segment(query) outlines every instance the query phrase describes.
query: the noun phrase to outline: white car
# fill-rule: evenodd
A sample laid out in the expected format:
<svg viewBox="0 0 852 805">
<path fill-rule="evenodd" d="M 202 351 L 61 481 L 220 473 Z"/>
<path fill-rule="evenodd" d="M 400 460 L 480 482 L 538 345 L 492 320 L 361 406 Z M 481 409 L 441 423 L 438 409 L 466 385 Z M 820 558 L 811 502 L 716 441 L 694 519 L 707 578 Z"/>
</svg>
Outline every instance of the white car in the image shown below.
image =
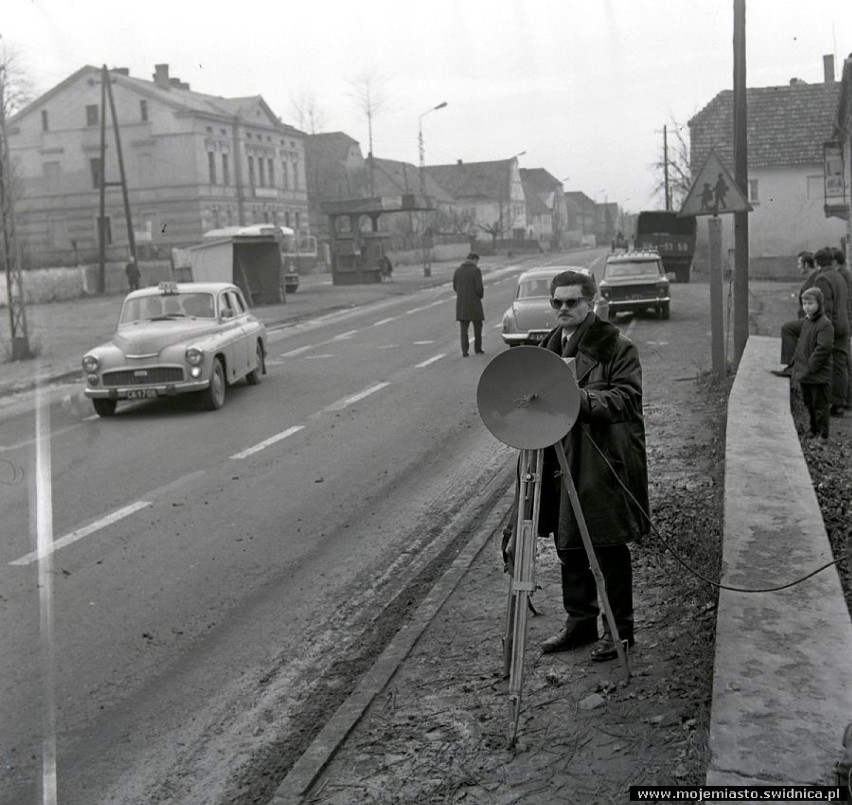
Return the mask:
<svg viewBox="0 0 852 805">
<path fill-rule="evenodd" d="M 557 274 L 569 270 L 583 273 L 592 276 L 588 268 L 577 266 L 547 266 L 530 269 L 522 273 L 518 279 L 515 298 L 512 304 L 505 312 L 502 319 L 501 335 L 505 343 L 511 346 L 522 345 L 534 345 L 540 343 L 557 323 L 557 313 L 550 305 L 550 283 Z M 598 295 L 595 300 L 594 312 L 603 319 L 609 318 L 605 301 Z"/>
<path fill-rule="evenodd" d="M 85 395 L 92 400 L 95 411 L 102 417 L 114 416 L 118 401 L 197 393 L 207 409 L 215 410 L 224 406 L 226 387 L 244 378 L 251 384 L 258 384 L 265 373 L 266 327 L 249 311 L 240 289 L 229 283 L 165 283 L 131 292 L 124 300 L 116 333 L 111 341 L 87 352 L 82 361 L 86 384 Z"/>
</svg>

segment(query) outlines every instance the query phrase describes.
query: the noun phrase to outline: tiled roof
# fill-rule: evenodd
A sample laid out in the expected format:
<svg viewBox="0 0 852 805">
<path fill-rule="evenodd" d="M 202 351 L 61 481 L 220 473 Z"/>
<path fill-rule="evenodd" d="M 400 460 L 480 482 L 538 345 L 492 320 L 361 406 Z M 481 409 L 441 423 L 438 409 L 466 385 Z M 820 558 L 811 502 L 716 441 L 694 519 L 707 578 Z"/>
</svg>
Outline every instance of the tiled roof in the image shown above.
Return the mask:
<svg viewBox="0 0 852 805">
<path fill-rule="evenodd" d="M 375 195 L 391 195 L 409 193 L 420 193 L 420 178 L 418 168 L 413 164 L 400 161 L 373 157 Z M 441 185 L 437 184 L 424 170 L 424 188 L 425 194 L 440 202 L 451 204 L 454 200 Z"/>
<path fill-rule="evenodd" d="M 510 175 L 513 160 L 501 160 L 489 162 L 476 162 L 425 167 L 426 174 L 433 179 L 457 200 L 472 199 L 495 199 L 505 196 L 509 185 Z"/>
<path fill-rule="evenodd" d="M 549 215 L 552 211 L 538 195 L 539 189 L 531 182 L 525 180 L 522 182 L 528 213 L 535 215 Z"/>
<path fill-rule="evenodd" d="M 746 89 L 748 168 L 789 166 L 823 162 L 823 142 L 832 139 L 832 126 L 837 110 L 840 84 L 836 83 L 810 84 L 798 82 L 785 86 Z M 726 90 L 721 92 L 689 121 L 691 146 L 690 158 L 693 174 L 700 169 L 712 147 L 728 169 L 733 170 L 733 90 Z"/>
<path fill-rule="evenodd" d="M 562 188 L 562 183 L 545 169 L 541 168 L 532 168 L 534 169 L 520 168 L 521 179 L 525 184 L 529 183 L 538 193 L 544 193 L 558 191 Z"/>
</svg>

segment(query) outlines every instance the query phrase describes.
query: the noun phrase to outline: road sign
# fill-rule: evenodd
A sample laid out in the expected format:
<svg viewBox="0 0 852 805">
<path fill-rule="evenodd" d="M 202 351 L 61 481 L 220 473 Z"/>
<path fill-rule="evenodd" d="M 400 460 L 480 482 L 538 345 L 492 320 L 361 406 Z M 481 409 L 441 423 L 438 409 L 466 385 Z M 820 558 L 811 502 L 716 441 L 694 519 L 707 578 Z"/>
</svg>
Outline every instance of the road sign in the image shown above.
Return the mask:
<svg viewBox="0 0 852 805">
<path fill-rule="evenodd" d="M 753 208 L 741 191 L 727 169 L 713 150 L 711 150 L 689 191 L 678 214 L 680 216 L 718 215 L 727 213 L 750 212 Z"/>
</svg>

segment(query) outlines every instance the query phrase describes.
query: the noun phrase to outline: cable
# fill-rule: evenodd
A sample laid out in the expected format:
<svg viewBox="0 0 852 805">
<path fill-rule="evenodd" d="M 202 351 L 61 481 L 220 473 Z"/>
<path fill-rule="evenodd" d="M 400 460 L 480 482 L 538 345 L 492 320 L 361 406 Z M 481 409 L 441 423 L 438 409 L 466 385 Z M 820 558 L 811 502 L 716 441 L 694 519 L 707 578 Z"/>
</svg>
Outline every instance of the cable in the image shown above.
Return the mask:
<svg viewBox="0 0 852 805">
<path fill-rule="evenodd" d="M 786 584 L 764 588 L 745 588 L 730 586 L 706 577 L 688 565 L 666 541 L 655 526 L 650 516 L 642 507 L 618 475 L 601 449 L 592 438 L 588 431 L 587 426 L 581 424 L 581 430 L 588 440 L 597 451 L 621 487 L 647 520 L 651 529 L 664 546 L 687 571 L 701 580 L 719 589 L 743 593 L 763 593 L 780 591 L 794 586 L 804 581 L 830 567 L 845 562 L 845 558 L 836 559 L 821 566 L 804 576 Z"/>
</svg>

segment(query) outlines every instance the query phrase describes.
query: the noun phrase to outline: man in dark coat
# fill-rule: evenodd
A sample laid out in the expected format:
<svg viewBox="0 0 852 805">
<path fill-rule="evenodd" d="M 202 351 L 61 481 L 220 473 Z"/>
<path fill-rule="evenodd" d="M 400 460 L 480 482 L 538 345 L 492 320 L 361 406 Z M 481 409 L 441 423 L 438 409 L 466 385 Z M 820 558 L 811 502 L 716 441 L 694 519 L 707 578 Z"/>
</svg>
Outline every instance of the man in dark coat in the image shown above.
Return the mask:
<svg viewBox="0 0 852 805">
<path fill-rule="evenodd" d="M 484 316 L 482 301 L 484 290 L 481 271 L 478 266 L 479 255 L 471 252 L 460 266 L 455 270 L 453 278 L 453 288 L 457 295 L 456 304 L 456 318 L 460 325 L 460 340 L 462 356 L 467 357 L 469 353 L 469 326 L 473 322 L 474 338 L 474 347 L 476 354 L 484 354 L 482 347 L 482 327 Z"/>
<path fill-rule="evenodd" d="M 642 372 L 637 347 L 612 324 L 597 317 L 593 310 L 596 289 L 594 276 L 568 270 L 557 275 L 551 282 L 551 305 L 557 309 L 558 326 L 548 334 L 542 346 L 566 358 L 573 358 L 582 403 L 577 419 L 563 443 L 580 504 L 601 569 L 620 638 L 633 646 L 634 636 L 631 557 L 628 542 L 640 539 L 649 531 L 647 465 L 642 398 Z M 554 533 L 561 569 L 563 604 L 568 617 L 563 631 L 543 643 L 542 650 L 547 654 L 597 642 L 591 652 L 593 661 L 613 660 L 618 654 L 606 620 L 602 639 L 598 640 L 597 618 L 599 613 L 596 584 L 581 539 L 579 528 L 552 449 L 545 450 L 540 507 L 539 533 Z"/>
<path fill-rule="evenodd" d="M 850 325 L 847 309 L 847 289 L 846 282 L 838 271 L 833 247 L 825 247 L 814 253 L 818 269 L 813 279 L 813 286 L 822 290 L 823 300 L 823 311 L 832 323 L 834 330 L 834 342 L 831 365 L 831 400 L 830 415 L 839 417 L 845 414 L 848 379 L 848 343 L 850 332 Z"/>
<path fill-rule="evenodd" d="M 126 266 L 125 271 L 130 291 L 138 290 L 141 276 L 141 274 L 134 256 L 131 256 Z"/>
<path fill-rule="evenodd" d="M 798 256 L 797 264 L 803 280 L 799 290 L 798 301 L 797 319 L 785 322 L 781 328 L 781 361 L 784 366 L 779 370 L 772 370 L 773 374 L 784 377 L 791 377 L 793 358 L 804 317 L 801 298 L 803 292 L 812 286 L 814 277 L 817 270 L 813 254 L 807 251 L 801 251 Z"/>
</svg>

